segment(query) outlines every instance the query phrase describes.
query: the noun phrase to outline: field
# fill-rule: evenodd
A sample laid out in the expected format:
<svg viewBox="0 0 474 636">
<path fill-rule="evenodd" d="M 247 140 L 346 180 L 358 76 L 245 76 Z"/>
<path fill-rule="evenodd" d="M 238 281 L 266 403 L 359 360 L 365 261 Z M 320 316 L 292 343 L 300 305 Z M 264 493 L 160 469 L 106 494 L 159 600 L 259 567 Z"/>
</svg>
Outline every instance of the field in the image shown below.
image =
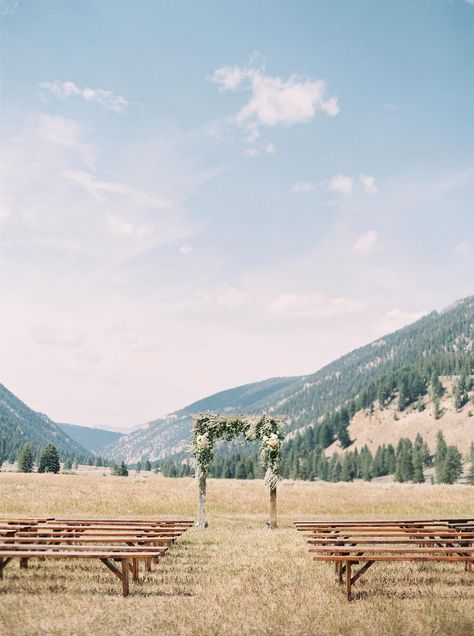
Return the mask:
<svg viewBox="0 0 474 636">
<path fill-rule="evenodd" d="M 261 481 L 210 480 L 208 486 L 208 511 L 210 526 L 206 531 L 189 530 L 154 571 L 132 584 L 129 598 L 121 598 L 119 582 L 100 563 L 73 561 L 32 562 L 28 570 L 19 570 L 17 563 L 9 564 L 0 585 L 0 633 L 4 635 L 69 634 L 184 634 L 188 635 L 237 634 L 378 634 L 391 635 L 474 634 L 474 574 L 465 573 L 462 564 L 408 564 L 375 566 L 354 587 L 355 600 L 349 604 L 335 583 L 332 565 L 310 561 L 302 538 L 290 525 L 297 518 L 323 518 L 443 515 L 455 516 L 474 515 L 474 491 L 472 487 L 393 484 L 282 482 L 278 492 L 279 530 L 271 531 L 266 528 L 267 496 Z M 121 479 L 100 474 L 83 476 L 0 473 L 0 514 L 136 517 L 175 516 L 195 517 L 197 484 L 191 479 L 166 479 L 147 472 Z"/>
</svg>

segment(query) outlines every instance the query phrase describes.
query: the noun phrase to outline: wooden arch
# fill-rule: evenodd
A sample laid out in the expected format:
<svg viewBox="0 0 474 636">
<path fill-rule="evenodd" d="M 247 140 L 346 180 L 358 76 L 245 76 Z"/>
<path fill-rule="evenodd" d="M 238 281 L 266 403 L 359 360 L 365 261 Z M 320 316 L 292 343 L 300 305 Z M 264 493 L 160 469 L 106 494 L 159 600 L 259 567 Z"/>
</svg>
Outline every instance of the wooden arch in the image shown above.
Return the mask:
<svg viewBox="0 0 474 636">
<path fill-rule="evenodd" d="M 277 483 L 280 476 L 281 450 L 284 435 L 281 423 L 283 419 L 281 416 L 263 414 L 257 415 L 246 415 L 201 413 L 191 415 L 193 422 L 193 438 L 192 453 L 196 462 L 196 476 L 199 486 L 198 527 L 203 528 L 207 527 L 206 512 L 206 479 L 214 457 L 214 445 L 217 440 L 222 439 L 229 441 L 243 434 L 247 441 L 260 440 L 260 459 L 266 471 L 264 481 L 269 491 L 270 528 L 277 528 L 277 514 L 276 510 L 277 492 Z"/>
</svg>

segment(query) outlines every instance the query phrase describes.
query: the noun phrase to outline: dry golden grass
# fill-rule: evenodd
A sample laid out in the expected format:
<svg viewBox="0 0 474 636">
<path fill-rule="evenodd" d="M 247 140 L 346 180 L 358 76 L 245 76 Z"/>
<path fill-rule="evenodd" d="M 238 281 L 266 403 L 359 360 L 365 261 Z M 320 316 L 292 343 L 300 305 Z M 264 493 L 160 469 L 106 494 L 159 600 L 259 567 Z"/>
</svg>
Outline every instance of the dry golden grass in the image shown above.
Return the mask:
<svg viewBox="0 0 474 636">
<path fill-rule="evenodd" d="M 17 563 L 9 564 L 0 587 L 0 631 L 2 635 L 75 634 L 206 634 L 342 634 L 465 635 L 474 633 L 474 574 L 465 573 L 462 564 L 377 564 L 354 587 L 355 600 L 349 604 L 335 582 L 331 564 L 311 562 L 302 539 L 291 526 L 293 519 L 302 518 L 474 515 L 474 490 L 467 486 L 442 486 L 356 483 L 342 484 L 283 482 L 279 488 L 279 529 L 273 532 L 265 528 L 267 497 L 261 481 L 210 480 L 208 490 L 210 528 L 205 531 L 190 529 L 153 571 L 131 586 L 131 595 L 125 600 L 120 595 L 120 583 L 99 562 L 59 561 L 32 562 L 28 570 L 19 570 Z M 117 517 L 194 516 L 196 505 L 196 486 L 192 479 L 172 480 L 149 474 L 122 478 L 100 476 L 0 474 L 0 515 L 52 515 Z"/>
</svg>

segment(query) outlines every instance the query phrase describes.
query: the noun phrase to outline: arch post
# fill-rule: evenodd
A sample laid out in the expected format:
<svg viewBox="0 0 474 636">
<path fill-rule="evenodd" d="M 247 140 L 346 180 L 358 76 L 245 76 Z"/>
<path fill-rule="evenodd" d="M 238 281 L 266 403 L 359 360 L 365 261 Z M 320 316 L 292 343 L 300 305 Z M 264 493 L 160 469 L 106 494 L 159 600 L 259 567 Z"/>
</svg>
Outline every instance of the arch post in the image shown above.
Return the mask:
<svg viewBox="0 0 474 636">
<path fill-rule="evenodd" d="M 199 494 L 198 517 L 198 526 L 200 529 L 204 529 L 207 527 L 206 514 L 206 475 L 203 471 L 199 477 Z"/>
<path fill-rule="evenodd" d="M 277 528 L 277 490 L 276 486 L 270 489 L 269 511 L 270 513 L 270 529 L 274 529 Z"/>
</svg>

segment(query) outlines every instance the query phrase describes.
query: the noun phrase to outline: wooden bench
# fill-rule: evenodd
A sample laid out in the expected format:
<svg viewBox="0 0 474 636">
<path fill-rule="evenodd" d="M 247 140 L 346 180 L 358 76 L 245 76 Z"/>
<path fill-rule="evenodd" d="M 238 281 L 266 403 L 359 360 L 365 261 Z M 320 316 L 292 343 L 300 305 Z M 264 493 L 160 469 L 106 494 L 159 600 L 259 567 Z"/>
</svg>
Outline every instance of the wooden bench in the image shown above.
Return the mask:
<svg viewBox="0 0 474 636">
<path fill-rule="evenodd" d="M 295 521 L 295 526 L 306 537 L 313 560 L 320 561 L 329 561 L 334 563 L 338 582 L 342 585 L 344 573 L 346 578 L 346 593 L 349 601 L 352 596 L 352 586 L 374 563 L 382 561 L 389 562 L 409 561 L 464 562 L 466 571 L 471 572 L 474 561 L 474 526 L 461 520 L 421 520 L 410 520 L 350 521 Z M 356 572 L 352 571 L 353 565 L 362 565 Z"/>
<path fill-rule="evenodd" d="M 163 556 L 170 545 L 192 525 L 193 521 L 181 520 L 152 521 L 142 520 L 123 520 L 70 519 L 62 521 L 51 518 L 0 518 L 0 579 L 6 565 L 14 559 L 18 559 L 21 568 L 27 567 L 28 559 L 64 558 L 99 559 L 122 583 L 123 596 L 129 595 L 129 571 L 132 575 L 132 580 L 138 580 L 140 562 L 145 563 L 145 570 L 150 570 L 152 561 L 157 562 L 159 557 Z"/>
</svg>

